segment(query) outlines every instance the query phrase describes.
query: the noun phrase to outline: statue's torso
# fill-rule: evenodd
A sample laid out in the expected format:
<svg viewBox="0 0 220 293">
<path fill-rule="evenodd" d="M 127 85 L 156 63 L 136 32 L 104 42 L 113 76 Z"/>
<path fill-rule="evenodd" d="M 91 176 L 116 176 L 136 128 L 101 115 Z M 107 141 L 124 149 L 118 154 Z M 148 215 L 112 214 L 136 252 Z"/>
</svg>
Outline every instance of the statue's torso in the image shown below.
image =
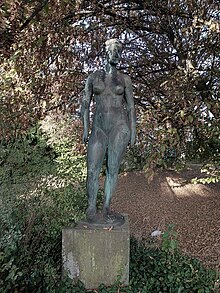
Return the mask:
<svg viewBox="0 0 220 293">
<path fill-rule="evenodd" d="M 118 123 L 123 123 L 127 124 L 128 122 L 127 114 L 125 109 L 124 100 L 124 94 L 125 88 L 124 75 L 118 71 L 116 75 L 109 74 L 103 71 L 98 71 L 93 74 L 93 84 L 92 82 L 94 99 L 96 106 L 95 116 L 93 122 L 94 126 L 97 126 L 105 131 L 108 131 Z"/>
</svg>

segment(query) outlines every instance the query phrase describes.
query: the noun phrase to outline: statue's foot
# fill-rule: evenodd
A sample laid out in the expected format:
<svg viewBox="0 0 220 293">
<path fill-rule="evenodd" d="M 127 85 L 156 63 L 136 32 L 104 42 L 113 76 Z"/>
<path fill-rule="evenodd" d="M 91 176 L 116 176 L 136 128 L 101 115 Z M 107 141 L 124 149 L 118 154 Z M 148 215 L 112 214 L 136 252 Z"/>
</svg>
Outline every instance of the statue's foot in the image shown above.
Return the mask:
<svg viewBox="0 0 220 293">
<path fill-rule="evenodd" d="M 96 207 L 90 207 L 88 208 L 86 213 L 87 215 L 87 221 L 92 225 L 100 227 L 106 227 L 119 226 L 123 224 L 124 224 L 124 218 L 121 214 L 113 212 L 110 211 L 109 207 L 104 206 L 102 210 L 102 212 L 97 212 Z"/>
<path fill-rule="evenodd" d="M 107 207 L 104 206 L 102 210 L 102 213 L 104 217 L 105 217 L 110 214 L 110 209 L 111 208 Z"/>
<path fill-rule="evenodd" d="M 120 226 L 120 225 L 124 224 L 124 216 L 118 213 L 114 212 L 112 212 L 108 209 L 109 210 L 105 210 L 105 215 L 103 212 L 103 216 L 105 223 L 106 223 L 110 225 Z"/>
<path fill-rule="evenodd" d="M 86 212 L 88 222 L 89 221 L 93 221 L 93 220 L 96 216 L 97 212 L 96 208 L 92 207 L 89 207 Z"/>
<path fill-rule="evenodd" d="M 122 215 L 118 213 L 112 212 L 108 206 L 103 206 L 102 212 L 104 221 L 109 224 L 115 224 L 116 222 L 116 225 L 124 223 L 124 217 Z"/>
</svg>

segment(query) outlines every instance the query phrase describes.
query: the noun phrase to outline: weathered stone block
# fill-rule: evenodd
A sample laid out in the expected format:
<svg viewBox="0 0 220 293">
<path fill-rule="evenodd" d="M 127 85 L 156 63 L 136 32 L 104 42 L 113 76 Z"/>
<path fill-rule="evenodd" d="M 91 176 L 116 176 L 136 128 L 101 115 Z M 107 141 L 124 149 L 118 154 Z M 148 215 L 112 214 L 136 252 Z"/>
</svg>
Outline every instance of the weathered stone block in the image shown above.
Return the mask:
<svg viewBox="0 0 220 293">
<path fill-rule="evenodd" d="M 79 279 L 84 283 L 87 289 L 97 288 L 102 283 L 108 286 L 112 285 L 118 280 L 120 280 L 122 284 L 127 285 L 129 281 L 129 263 L 130 237 L 129 224 L 127 215 L 125 215 L 125 223 L 121 226 L 112 228 L 94 227 L 83 222 L 78 224 L 75 228 L 67 227 L 62 230 L 62 244 L 63 266 L 63 275 L 67 274 L 74 282 Z"/>
</svg>

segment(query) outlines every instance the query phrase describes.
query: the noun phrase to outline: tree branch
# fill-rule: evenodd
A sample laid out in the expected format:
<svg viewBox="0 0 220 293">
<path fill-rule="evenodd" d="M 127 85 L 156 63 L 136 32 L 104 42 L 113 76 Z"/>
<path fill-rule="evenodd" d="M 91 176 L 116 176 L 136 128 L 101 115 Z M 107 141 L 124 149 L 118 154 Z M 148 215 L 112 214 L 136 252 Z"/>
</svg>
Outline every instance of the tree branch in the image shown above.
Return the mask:
<svg viewBox="0 0 220 293">
<path fill-rule="evenodd" d="M 49 0 L 44 0 L 43 3 L 42 3 L 36 7 L 34 11 L 32 13 L 21 26 L 19 30 L 20 31 L 21 31 L 26 28 L 36 15 L 45 7 Z"/>
</svg>

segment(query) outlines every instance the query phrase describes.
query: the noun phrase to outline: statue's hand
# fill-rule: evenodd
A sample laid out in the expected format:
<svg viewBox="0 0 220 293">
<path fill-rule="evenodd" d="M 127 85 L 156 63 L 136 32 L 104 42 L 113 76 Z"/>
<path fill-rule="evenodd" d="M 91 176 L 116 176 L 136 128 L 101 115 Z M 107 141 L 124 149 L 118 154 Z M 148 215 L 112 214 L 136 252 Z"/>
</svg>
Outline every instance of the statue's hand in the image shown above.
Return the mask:
<svg viewBox="0 0 220 293">
<path fill-rule="evenodd" d="M 88 131 L 89 130 L 85 129 L 84 128 L 82 140 L 85 145 L 88 139 Z"/>
</svg>

